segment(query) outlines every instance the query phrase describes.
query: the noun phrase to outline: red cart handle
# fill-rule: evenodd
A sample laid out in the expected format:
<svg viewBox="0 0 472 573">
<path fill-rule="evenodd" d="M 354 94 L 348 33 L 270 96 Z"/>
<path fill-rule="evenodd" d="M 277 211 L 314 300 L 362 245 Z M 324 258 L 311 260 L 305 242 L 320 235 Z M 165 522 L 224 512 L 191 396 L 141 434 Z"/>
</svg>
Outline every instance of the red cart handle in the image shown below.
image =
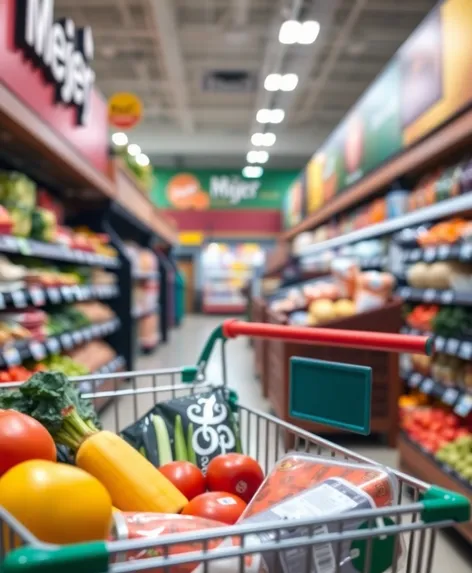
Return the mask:
<svg viewBox="0 0 472 573">
<path fill-rule="evenodd" d="M 325 346 L 335 346 L 349 348 L 361 348 L 378 351 L 421 354 L 431 354 L 433 350 L 433 337 L 348 330 L 323 328 L 299 327 L 240 321 L 231 319 L 223 322 L 222 329 L 226 338 L 233 338 L 239 336 L 245 336 L 270 339 L 279 339 L 287 341 L 298 341 L 304 343 Z"/>
</svg>

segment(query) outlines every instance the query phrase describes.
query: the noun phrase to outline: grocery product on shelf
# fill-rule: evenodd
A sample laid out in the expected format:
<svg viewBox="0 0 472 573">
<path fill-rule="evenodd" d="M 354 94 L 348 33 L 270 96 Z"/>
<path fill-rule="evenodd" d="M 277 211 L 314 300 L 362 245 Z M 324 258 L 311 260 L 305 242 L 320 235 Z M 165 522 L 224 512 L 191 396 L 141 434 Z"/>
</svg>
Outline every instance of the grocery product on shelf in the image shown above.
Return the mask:
<svg viewBox="0 0 472 573">
<path fill-rule="evenodd" d="M 461 477 L 472 485 L 472 433 L 467 433 L 463 432 L 463 433 L 440 447 L 435 453 L 437 459 L 441 462 L 445 464 L 450 468 L 454 469 L 458 474 Z"/>
</svg>

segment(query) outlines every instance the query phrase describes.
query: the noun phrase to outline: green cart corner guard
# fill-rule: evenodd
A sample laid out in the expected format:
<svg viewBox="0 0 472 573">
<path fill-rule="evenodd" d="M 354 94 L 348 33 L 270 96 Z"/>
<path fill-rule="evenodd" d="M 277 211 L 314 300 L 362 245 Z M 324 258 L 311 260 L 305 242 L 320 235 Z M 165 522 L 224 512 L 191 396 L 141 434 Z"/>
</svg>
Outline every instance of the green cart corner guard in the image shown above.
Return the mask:
<svg viewBox="0 0 472 573">
<path fill-rule="evenodd" d="M 462 523 L 470 521 L 471 517 L 471 502 L 467 497 L 455 492 L 437 486 L 433 486 L 421 495 L 421 501 L 424 507 L 421 513 L 421 519 L 426 523 L 432 523 L 451 520 L 458 523 Z"/>
<path fill-rule="evenodd" d="M 1 573 L 43 573 L 107 573 L 109 564 L 109 558 L 106 544 L 102 542 L 91 542 L 61 547 L 37 546 L 26 546 L 15 550 L 7 554 L 0 568 Z"/>
<path fill-rule="evenodd" d="M 289 413 L 292 418 L 304 420 L 329 426 L 347 431 L 366 435 L 370 434 L 371 403 L 372 371 L 370 367 L 330 362 L 306 358 L 294 357 L 290 361 Z"/>
</svg>

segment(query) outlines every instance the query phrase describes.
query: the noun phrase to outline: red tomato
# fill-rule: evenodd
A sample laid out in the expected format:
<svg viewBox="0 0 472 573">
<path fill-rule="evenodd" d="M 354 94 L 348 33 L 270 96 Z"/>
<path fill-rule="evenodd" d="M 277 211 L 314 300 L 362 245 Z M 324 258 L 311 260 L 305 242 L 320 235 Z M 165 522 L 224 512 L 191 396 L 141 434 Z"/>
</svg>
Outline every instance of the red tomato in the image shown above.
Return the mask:
<svg viewBox="0 0 472 573">
<path fill-rule="evenodd" d="M 159 470 L 188 500 L 190 500 L 206 491 L 206 483 L 205 478 L 200 469 L 190 462 L 184 461 L 174 461 L 160 467 Z"/>
<path fill-rule="evenodd" d="M 232 524 L 236 523 L 246 507 L 246 503 L 241 499 L 233 494 L 222 492 L 208 492 L 198 496 L 189 502 L 184 508 L 181 513 L 184 515 L 191 515 L 225 523 Z"/>
<path fill-rule="evenodd" d="M 50 434 L 39 422 L 28 416 L 13 410 L 0 410 L 0 476 L 2 475 L 12 467 L 27 460 L 38 459 L 56 462 L 56 448 L 53 440 Z"/>
<path fill-rule="evenodd" d="M 250 457 L 242 454 L 234 453 L 220 455 L 211 460 L 208 466 L 206 475 L 207 481 L 207 486 L 210 491 L 226 491 L 235 494 L 248 503 L 252 498 L 262 483 L 264 478 L 263 472 L 257 461 Z"/>
</svg>

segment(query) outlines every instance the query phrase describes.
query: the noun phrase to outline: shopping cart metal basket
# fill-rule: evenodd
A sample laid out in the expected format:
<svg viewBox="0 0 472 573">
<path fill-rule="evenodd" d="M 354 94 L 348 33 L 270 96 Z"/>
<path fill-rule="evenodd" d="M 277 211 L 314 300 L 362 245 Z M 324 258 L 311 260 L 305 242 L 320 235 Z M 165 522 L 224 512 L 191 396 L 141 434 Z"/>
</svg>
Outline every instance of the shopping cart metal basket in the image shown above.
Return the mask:
<svg viewBox="0 0 472 573">
<path fill-rule="evenodd" d="M 200 573 L 241 573 L 252 570 L 247 557 L 256 555 L 262 559 L 257 573 L 267 571 L 265 556 L 277 556 L 276 570 L 268 573 L 288 572 L 281 565 L 283 555 L 304 555 L 297 568 L 290 573 L 342 573 L 346 572 L 373 573 L 391 572 L 431 573 L 432 569 L 437 529 L 470 520 L 470 502 L 461 495 L 428 484 L 395 470 L 400 486 L 394 506 L 309 519 L 289 520 L 291 535 L 287 537 L 288 522 L 237 525 L 223 529 L 207 530 L 189 535 L 175 534 L 155 539 L 97 542 L 65 546 L 52 546 L 39 541 L 6 512 L 0 511 L 2 523 L 0 570 L 6 573 L 22 572 L 43 573 L 92 573 L 145 571 L 179 573 L 193 571 Z M 205 346 L 196 366 L 152 371 L 131 372 L 75 378 L 87 398 L 95 399 L 114 396 L 114 400 L 107 413 L 108 425 L 117 432 L 142 414 L 144 400 L 149 405 L 161 400 L 200 392 L 214 386 L 206 377 L 207 363 L 217 343 L 222 342 L 222 384 L 226 384 L 225 342 L 239 335 L 294 340 L 311 344 L 366 348 L 382 351 L 428 353 L 433 351 L 431 339 L 424 337 L 311 328 L 284 327 L 238 321 L 227 321 L 214 331 Z M 336 459 L 378 465 L 373 461 L 267 414 L 239 403 L 237 394 L 232 392 L 231 401 L 238 418 L 243 449 L 258 460 L 266 473 L 288 449 Z M 305 361 L 292 369 L 292 394 L 305 390 L 308 399 L 313 385 L 318 389 L 333 385 L 333 392 L 350 392 L 348 385 L 357 385 L 349 367 L 331 364 L 332 374 L 324 381 L 315 380 L 319 373 L 317 361 Z M 328 414 L 324 411 L 313 416 L 343 428 L 359 426 L 358 431 L 368 430 L 365 413 L 352 425 L 348 406 L 334 411 L 326 404 Z M 129 552 L 156 548 L 160 551 L 153 557 L 130 561 L 125 559 Z M 371 400 L 367 374 L 364 368 L 359 379 L 364 402 Z M 237 539 L 238 543 L 209 547 L 213 540 L 223 538 Z M 174 548 L 187 543 L 193 544 L 191 553 L 176 552 Z M 21 547 L 5 552 L 6 541 L 10 545 L 19 538 Z M 341 561 L 341 554 L 346 545 L 349 549 L 347 558 Z M 104 383 L 114 385 L 116 389 L 104 390 Z M 364 524 L 360 529 L 351 527 L 354 522 Z M 46 519 L 54 519 L 53 507 Z M 254 538 L 265 540 L 255 545 Z M 405 496 L 408 489 L 413 496 Z"/>
</svg>

